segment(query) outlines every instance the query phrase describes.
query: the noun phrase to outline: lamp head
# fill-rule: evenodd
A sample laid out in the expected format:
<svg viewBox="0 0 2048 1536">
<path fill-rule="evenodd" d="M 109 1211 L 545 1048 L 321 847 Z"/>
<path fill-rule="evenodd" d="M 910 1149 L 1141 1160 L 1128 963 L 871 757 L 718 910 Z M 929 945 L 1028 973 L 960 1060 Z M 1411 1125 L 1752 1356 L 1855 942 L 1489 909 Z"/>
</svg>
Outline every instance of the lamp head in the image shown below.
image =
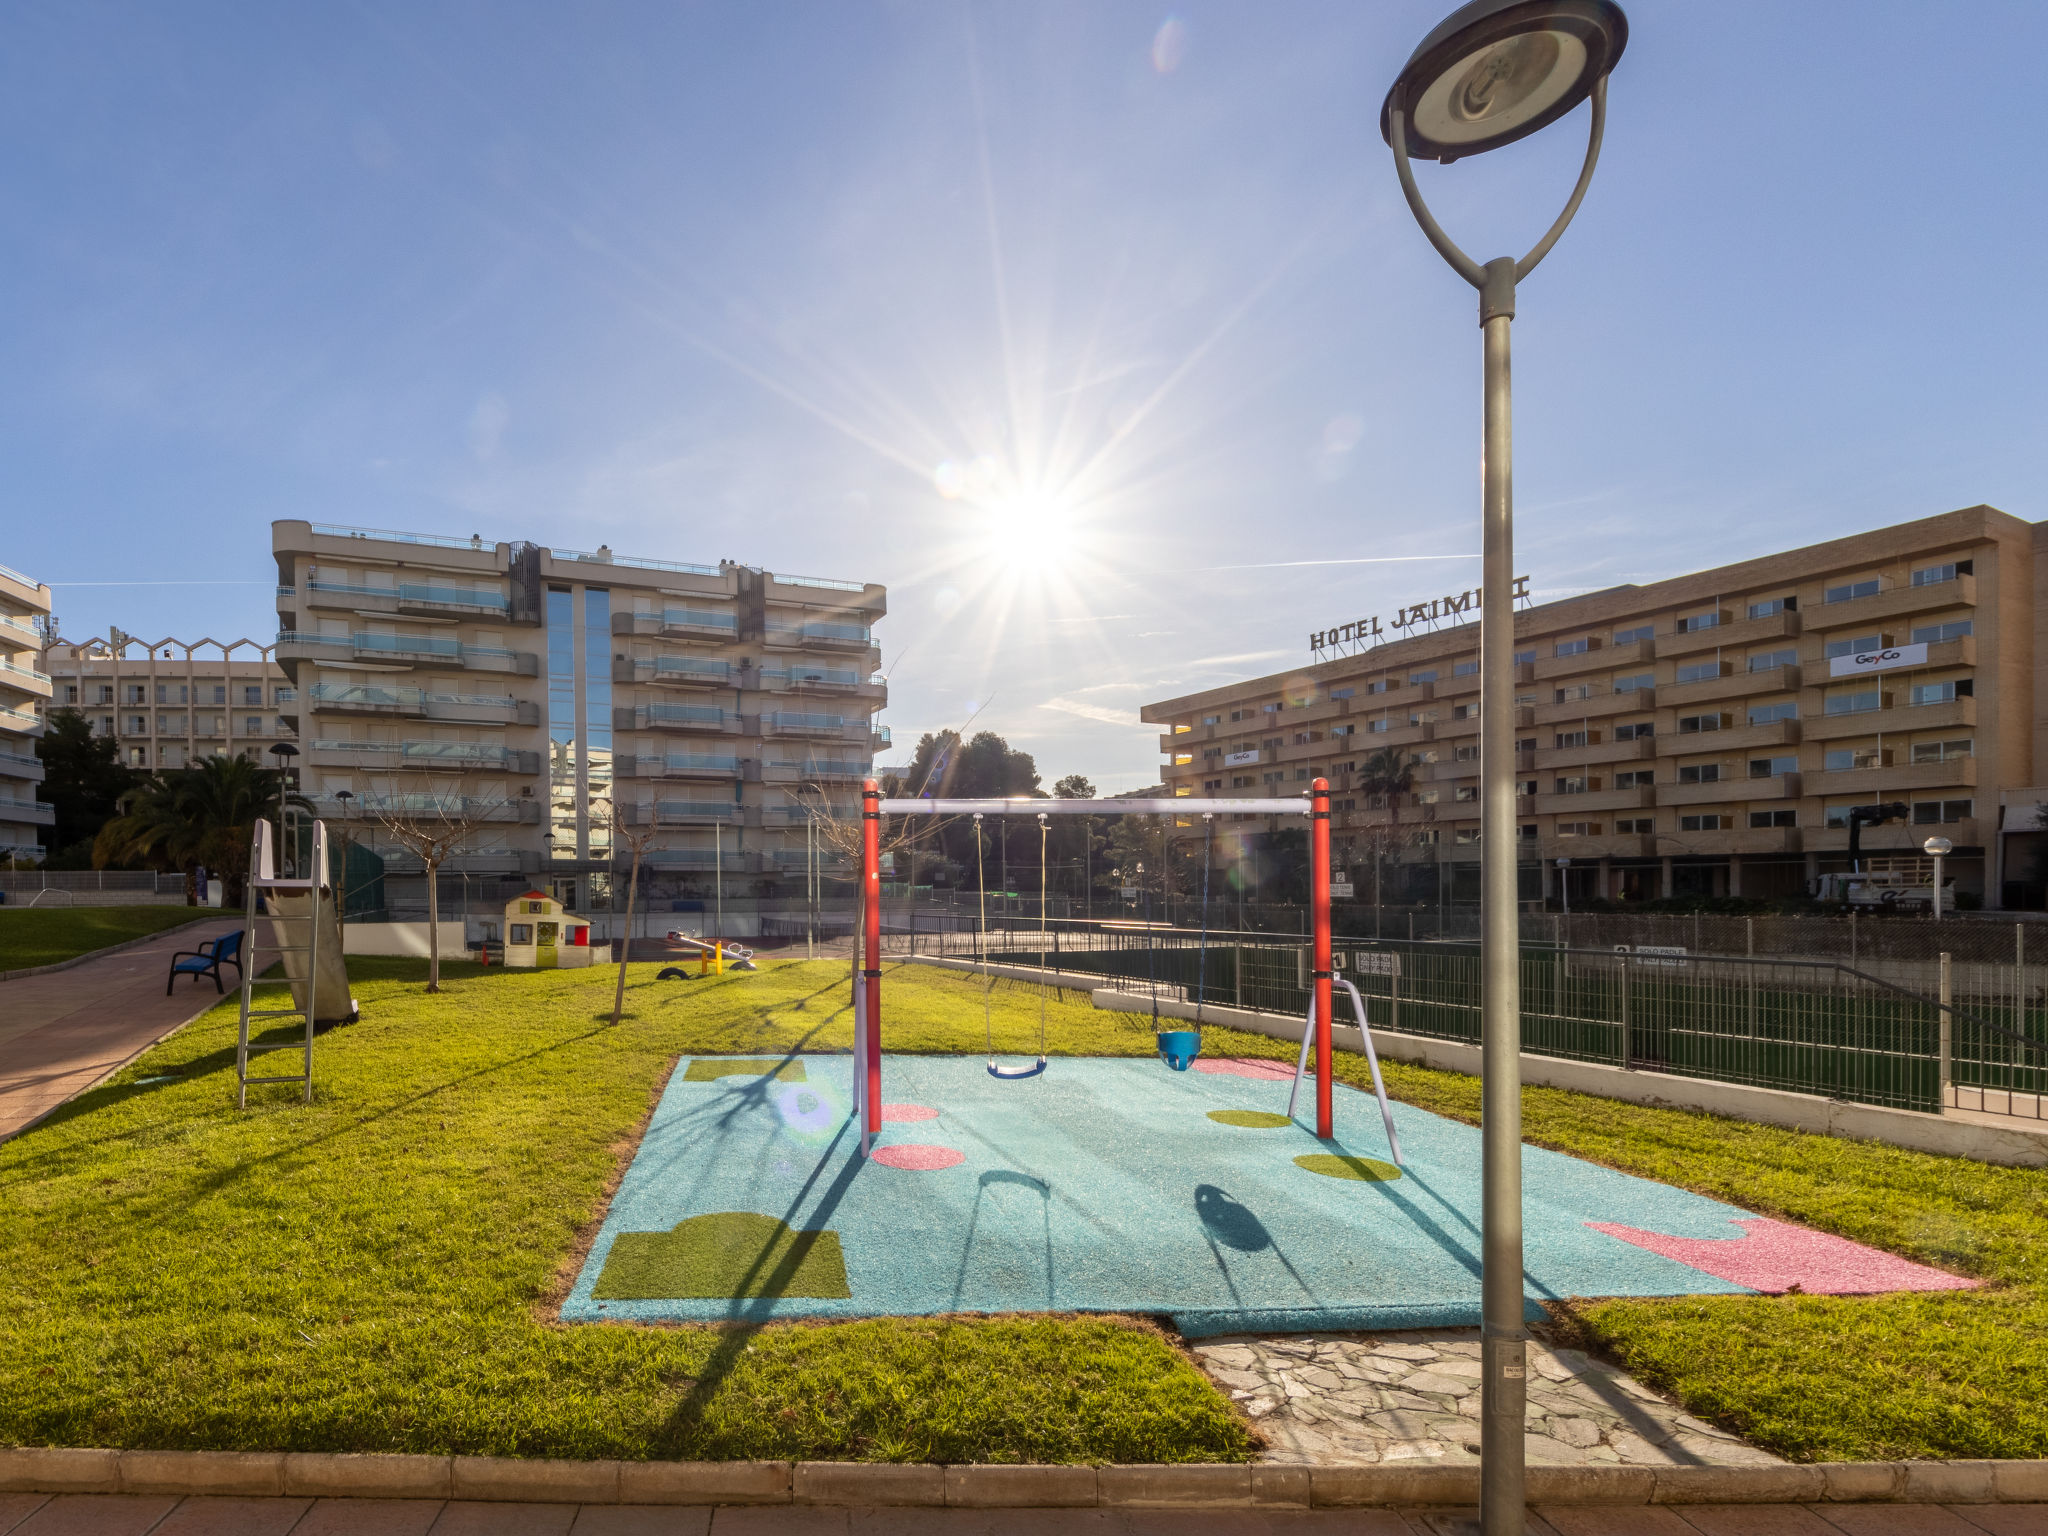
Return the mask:
<svg viewBox="0 0 2048 1536">
<path fill-rule="evenodd" d="M 1613 67 L 1626 46 L 1628 21 L 1615 0 L 1471 0 L 1434 29 L 1411 56 L 1382 104 L 1382 136 L 1392 143 L 1391 114 L 1398 107 L 1406 112 L 1406 141 L 1410 157 L 1446 163 L 1503 146 L 1533 133 L 1572 110 Z"/>
<path fill-rule="evenodd" d="M 1938 836 L 1933 836 L 1926 839 L 1923 844 L 1923 852 L 1932 857 L 1941 857 L 1950 853 L 1954 845 L 1949 838 Z"/>
</svg>

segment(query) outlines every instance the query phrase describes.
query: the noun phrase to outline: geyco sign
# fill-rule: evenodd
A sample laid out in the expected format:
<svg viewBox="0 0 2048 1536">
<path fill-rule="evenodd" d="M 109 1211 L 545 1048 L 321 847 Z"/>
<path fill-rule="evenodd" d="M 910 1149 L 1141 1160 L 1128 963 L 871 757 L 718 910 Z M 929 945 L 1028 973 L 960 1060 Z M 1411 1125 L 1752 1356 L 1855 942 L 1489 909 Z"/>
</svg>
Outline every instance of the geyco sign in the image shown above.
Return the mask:
<svg viewBox="0 0 2048 1536">
<path fill-rule="evenodd" d="M 1477 611 L 1481 606 L 1481 590 L 1476 588 L 1404 606 L 1385 625 L 1395 631 L 1404 631 Z M 1316 651 L 1345 646 L 1370 647 L 1384 642 L 1388 637 L 1382 627 L 1382 616 L 1369 616 L 1347 621 L 1322 631 L 1312 632 L 1309 638 L 1310 650 Z M 1512 595 L 1517 600 L 1529 598 L 1527 575 L 1513 578 Z"/>
<path fill-rule="evenodd" d="M 1928 646 L 1925 642 L 1849 653 L 1830 658 L 1830 675 L 1835 677 L 1914 666 L 1925 666 L 1928 660 Z"/>
</svg>

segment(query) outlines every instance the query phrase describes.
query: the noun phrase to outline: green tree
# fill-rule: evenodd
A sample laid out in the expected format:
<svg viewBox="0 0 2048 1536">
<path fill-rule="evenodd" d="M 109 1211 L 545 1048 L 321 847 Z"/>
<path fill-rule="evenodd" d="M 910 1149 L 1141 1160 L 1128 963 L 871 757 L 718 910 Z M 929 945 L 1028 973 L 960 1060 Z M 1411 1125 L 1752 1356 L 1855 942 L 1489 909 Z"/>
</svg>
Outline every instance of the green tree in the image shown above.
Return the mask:
<svg viewBox="0 0 2048 1536">
<path fill-rule="evenodd" d="M 117 743 L 110 737 L 95 735 L 86 717 L 73 709 L 51 710 L 45 733 L 37 742 L 36 751 L 46 773 L 36 798 L 55 807 L 55 820 L 49 840 L 51 867 L 89 867 L 94 836 L 116 813 L 119 799 L 142 775 L 119 764 Z"/>
<path fill-rule="evenodd" d="M 1033 755 L 1014 749 L 997 733 L 983 731 L 964 741 L 956 731 L 923 734 L 907 770 L 895 779 L 896 792 L 905 798 L 1045 798 Z M 918 828 L 914 841 L 921 879 L 936 872 L 940 859 L 963 887 L 972 889 L 977 865 L 975 827 L 971 818 L 945 818 L 926 832 Z M 1035 824 L 1029 817 L 992 817 L 983 822 L 982 857 L 990 890 L 996 888 L 1006 867 L 1015 875 L 1028 867 L 1031 884 L 1035 887 L 1038 851 Z"/>
<path fill-rule="evenodd" d="M 202 864 L 222 874 L 229 906 L 241 905 L 255 821 L 276 818 L 286 804 L 312 809 L 303 797 L 287 791 L 284 773 L 239 758 L 214 755 L 189 768 L 155 773 L 122 794 L 118 814 L 101 827 L 94 842 L 94 867 L 104 868 L 132 861 L 153 868 L 172 870 Z"/>
<path fill-rule="evenodd" d="M 1362 762 L 1359 770 L 1360 788 L 1369 795 L 1383 798 L 1390 812 L 1398 809 L 1400 796 L 1409 792 L 1412 788 L 1419 761 L 1398 747 L 1388 746 L 1375 751 Z"/>
</svg>

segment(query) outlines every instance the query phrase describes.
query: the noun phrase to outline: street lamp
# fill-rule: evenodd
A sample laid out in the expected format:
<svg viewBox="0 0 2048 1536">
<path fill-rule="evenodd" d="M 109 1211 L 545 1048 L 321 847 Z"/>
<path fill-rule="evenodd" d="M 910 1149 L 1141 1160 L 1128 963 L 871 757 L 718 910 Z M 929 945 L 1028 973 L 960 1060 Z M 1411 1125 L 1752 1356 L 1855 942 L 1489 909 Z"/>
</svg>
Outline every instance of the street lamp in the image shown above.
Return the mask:
<svg viewBox="0 0 2048 1536">
<path fill-rule="evenodd" d="M 1942 915 L 1943 877 L 1943 859 L 1954 849 L 1951 839 L 1936 835 L 1925 839 L 1922 850 L 1933 859 L 1933 916 L 1938 920 Z"/>
<path fill-rule="evenodd" d="M 1627 44 L 1627 19 L 1613 0 L 1472 0 L 1424 38 L 1387 94 L 1380 121 L 1406 200 L 1428 240 L 1456 272 L 1479 291 L 1483 349 L 1481 664 L 1483 1168 L 1482 1249 L 1481 1529 L 1488 1536 L 1513 1536 L 1524 1529 L 1524 1421 L 1528 1338 L 1524 1325 L 1520 1110 L 1519 936 L 1513 761 L 1513 567 L 1509 342 L 1517 286 L 1548 253 L 1578 210 L 1596 164 L 1604 130 L 1606 78 Z M 1561 214 L 1525 257 L 1476 262 L 1450 239 L 1429 211 L 1414 180 L 1411 155 L 1447 163 L 1515 143 L 1591 98 L 1589 144 L 1579 178 Z"/>
<path fill-rule="evenodd" d="M 355 798 L 351 790 L 344 788 L 336 791 L 334 797 L 341 806 L 343 829 L 340 839 L 341 849 L 341 870 L 339 898 L 337 902 L 337 915 L 338 925 L 344 923 L 346 918 L 347 878 L 348 855 L 351 847 L 351 841 L 347 831 L 350 802 Z"/>
</svg>

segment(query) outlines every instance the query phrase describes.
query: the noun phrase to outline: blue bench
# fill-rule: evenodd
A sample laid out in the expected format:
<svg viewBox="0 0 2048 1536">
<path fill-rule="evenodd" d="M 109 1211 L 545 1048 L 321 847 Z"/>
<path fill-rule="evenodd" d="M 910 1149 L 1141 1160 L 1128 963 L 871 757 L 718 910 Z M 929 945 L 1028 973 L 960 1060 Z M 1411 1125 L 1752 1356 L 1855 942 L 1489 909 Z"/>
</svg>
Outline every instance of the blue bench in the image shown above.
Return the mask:
<svg viewBox="0 0 2048 1536">
<path fill-rule="evenodd" d="M 235 966 L 239 981 L 242 969 L 239 957 L 245 930 L 239 930 L 215 940 L 201 944 L 197 950 L 176 952 L 173 956 L 165 994 L 170 996 L 178 975 L 210 976 L 215 980 L 217 992 L 224 993 L 221 972 L 221 965 L 228 964 Z"/>
</svg>

